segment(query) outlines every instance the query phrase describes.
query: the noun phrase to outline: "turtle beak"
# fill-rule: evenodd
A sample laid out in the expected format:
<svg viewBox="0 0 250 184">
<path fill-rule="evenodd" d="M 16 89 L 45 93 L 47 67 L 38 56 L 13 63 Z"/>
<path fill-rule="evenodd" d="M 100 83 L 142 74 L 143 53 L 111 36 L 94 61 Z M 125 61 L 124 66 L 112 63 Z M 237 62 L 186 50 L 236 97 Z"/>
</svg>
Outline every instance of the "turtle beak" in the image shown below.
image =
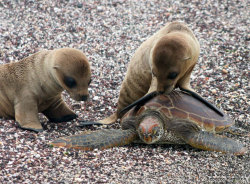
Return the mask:
<svg viewBox="0 0 250 184">
<path fill-rule="evenodd" d="M 151 144 L 152 142 L 152 137 L 150 135 L 146 134 L 145 134 L 143 138 L 143 141 L 147 144 Z"/>
</svg>

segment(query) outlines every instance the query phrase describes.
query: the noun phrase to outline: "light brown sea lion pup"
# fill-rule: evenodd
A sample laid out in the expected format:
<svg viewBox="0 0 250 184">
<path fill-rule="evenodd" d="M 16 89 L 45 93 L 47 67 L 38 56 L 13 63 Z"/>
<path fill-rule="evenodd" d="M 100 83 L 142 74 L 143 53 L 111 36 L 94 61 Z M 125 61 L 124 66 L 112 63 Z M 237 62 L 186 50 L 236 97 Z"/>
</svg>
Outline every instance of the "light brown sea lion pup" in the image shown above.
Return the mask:
<svg viewBox="0 0 250 184">
<path fill-rule="evenodd" d="M 61 91 L 66 90 L 72 98 L 78 101 L 85 101 L 88 96 L 88 87 L 91 80 L 91 72 L 88 60 L 82 52 L 78 50 L 70 48 L 60 48 L 62 49 L 46 50 L 36 53 L 17 62 L 1 65 L 0 66 L 0 117 L 12 118 L 15 119 L 21 128 L 38 132 L 44 131 L 38 118 L 38 113 L 41 112 L 51 121 L 56 122 L 70 121 L 78 116 L 73 111 L 69 109 L 61 97 Z"/>
<path fill-rule="evenodd" d="M 156 90 L 167 94 L 171 92 L 174 88 L 179 87 L 193 91 L 190 86 L 190 75 L 198 59 L 200 51 L 199 43 L 192 32 L 187 26 L 186 24 L 178 22 L 173 22 L 168 24 L 143 43 L 136 51 L 129 64 L 125 78 L 122 84 L 118 101 L 118 107 L 116 113 L 105 119 L 99 121 L 100 123 L 109 124 L 114 122 L 123 115 L 119 114 L 121 110 L 146 94 Z"/>
</svg>

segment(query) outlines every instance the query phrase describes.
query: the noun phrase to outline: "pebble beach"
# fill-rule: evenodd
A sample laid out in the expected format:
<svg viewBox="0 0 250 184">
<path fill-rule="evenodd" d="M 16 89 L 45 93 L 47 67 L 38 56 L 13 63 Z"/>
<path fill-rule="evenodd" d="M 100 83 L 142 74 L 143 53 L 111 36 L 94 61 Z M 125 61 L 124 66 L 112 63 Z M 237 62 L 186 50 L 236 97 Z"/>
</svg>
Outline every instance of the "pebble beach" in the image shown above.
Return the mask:
<svg viewBox="0 0 250 184">
<path fill-rule="evenodd" d="M 79 127 L 81 121 L 96 121 L 108 116 L 115 112 L 121 84 L 125 76 L 128 64 L 136 49 L 153 34 L 169 22 L 176 21 L 186 22 L 199 41 L 201 48 L 200 56 L 191 77 L 191 87 L 209 101 L 221 109 L 235 121 L 235 126 L 242 131 L 243 135 L 236 135 L 225 132 L 226 136 L 243 143 L 245 147 L 249 150 L 250 146 L 250 121 L 249 81 L 250 77 L 249 46 L 250 35 L 249 31 L 250 19 L 249 7 L 250 3 L 246 0 L 228 0 L 224 1 L 208 0 L 144 0 L 105 0 L 101 1 L 81 0 L 57 0 L 53 1 L 45 0 L 41 1 L 29 0 L 5 0 L 0 2 L 0 64 L 15 62 L 41 50 L 69 47 L 78 49 L 85 53 L 91 64 L 92 74 L 92 81 L 89 88 L 90 98 L 85 102 L 78 102 L 70 98 L 67 92 L 63 92 L 63 99 L 78 115 L 77 119 L 69 122 L 61 123 L 49 122 L 44 115 L 39 114 L 39 118 L 44 128 L 44 132 L 38 133 L 20 129 L 15 121 L 0 118 L 0 183 L 9 184 L 49 183 L 53 184 L 80 183 L 118 183 L 124 184 L 131 183 L 135 184 L 182 183 L 238 183 L 246 184 L 250 183 L 250 164 L 249 151 L 245 155 L 239 156 L 199 150 L 187 145 L 155 145 L 133 144 L 104 150 L 84 151 L 52 147 L 48 145 L 49 141 L 64 136 L 79 134 L 86 131 L 93 131 L 99 129 L 120 128 L 119 121 L 112 125 Z"/>
</svg>

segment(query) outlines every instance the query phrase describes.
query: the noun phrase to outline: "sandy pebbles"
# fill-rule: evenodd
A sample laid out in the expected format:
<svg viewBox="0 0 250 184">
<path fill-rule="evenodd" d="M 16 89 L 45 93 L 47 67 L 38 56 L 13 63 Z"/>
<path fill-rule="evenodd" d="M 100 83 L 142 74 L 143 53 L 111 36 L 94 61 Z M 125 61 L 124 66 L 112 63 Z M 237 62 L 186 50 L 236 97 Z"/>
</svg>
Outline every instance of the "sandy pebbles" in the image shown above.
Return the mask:
<svg viewBox="0 0 250 184">
<path fill-rule="evenodd" d="M 75 102 L 64 92 L 64 99 L 79 114 L 80 119 L 89 120 L 100 119 L 114 112 L 121 82 L 125 74 L 128 62 L 137 47 L 151 35 L 169 21 L 180 20 L 188 23 L 200 41 L 201 47 L 201 55 L 192 77 L 192 85 L 195 90 L 228 113 L 235 121 L 237 126 L 245 130 L 249 135 L 249 68 L 249 12 L 247 8 L 247 1 L 237 1 L 229 0 L 225 1 L 205 0 L 182 1 L 178 0 L 172 1 L 161 0 L 141 1 L 123 0 L 111 1 L 105 0 L 100 2 L 87 0 L 81 1 L 74 0 L 40 1 L 29 0 L 23 1 L 6 0 L 0 2 L 0 64 L 18 60 L 42 49 L 50 49 L 64 47 L 73 47 L 84 51 L 92 63 L 93 69 L 93 78 L 90 91 L 92 98 L 86 103 Z M 93 130 L 107 127 L 89 127 L 84 129 L 77 127 L 78 121 L 69 122 L 60 124 L 50 123 L 41 115 L 41 120 L 46 131 L 38 134 L 18 129 L 14 121 L 0 119 L 0 183 L 249 183 L 250 163 L 249 154 L 238 157 L 207 152 L 194 149 L 189 146 L 169 145 L 157 146 L 133 145 L 101 151 L 85 152 L 47 147 L 46 143 L 50 140 L 60 136 L 76 134 L 86 130 Z M 245 144 L 250 149 L 249 137 L 243 136 L 229 135 Z M 111 128 L 119 128 L 118 122 Z"/>
</svg>

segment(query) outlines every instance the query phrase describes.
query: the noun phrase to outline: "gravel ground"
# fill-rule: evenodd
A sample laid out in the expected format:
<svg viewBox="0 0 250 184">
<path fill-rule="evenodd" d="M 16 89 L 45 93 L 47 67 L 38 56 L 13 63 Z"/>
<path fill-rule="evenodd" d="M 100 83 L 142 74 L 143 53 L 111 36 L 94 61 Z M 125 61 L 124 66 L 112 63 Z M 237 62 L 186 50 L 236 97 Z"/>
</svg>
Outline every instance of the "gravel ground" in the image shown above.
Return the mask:
<svg viewBox="0 0 250 184">
<path fill-rule="evenodd" d="M 107 116 L 115 111 L 120 85 L 125 75 L 128 62 L 139 45 L 168 22 L 176 20 L 185 21 L 195 33 L 201 45 L 201 54 L 192 76 L 192 85 L 195 90 L 229 114 L 235 121 L 236 125 L 249 135 L 250 130 L 249 125 L 249 50 L 249 0 L 227 0 L 223 1 L 209 0 L 195 0 L 191 2 L 187 0 L 158 0 L 142 1 L 120 0 L 112 1 L 108 0 L 98 1 L 57 0 L 53 1 L 45 0 L 41 1 L 29 0 L 6 0 L 0 2 L 0 65 L 21 59 L 42 49 L 69 47 L 80 49 L 84 52 L 92 63 L 93 81 L 90 86 L 91 99 L 87 102 L 78 102 L 71 100 L 65 92 L 62 97 L 78 114 L 80 119 L 89 120 L 96 120 Z M 249 152 L 243 156 L 237 156 L 197 150 L 187 145 L 182 146 L 178 145 L 143 145 L 135 144 L 101 151 L 85 152 L 60 148 L 51 148 L 46 144 L 51 140 L 61 136 L 77 134 L 86 130 L 93 130 L 107 127 L 95 127 L 79 128 L 77 120 L 70 122 L 57 124 L 49 122 L 42 114 L 40 118 L 46 131 L 37 134 L 19 129 L 13 120 L 0 119 L 0 183 L 249 183 L 250 163 Z M 249 136 L 229 135 L 228 136 L 241 141 L 250 150 Z M 111 128 L 119 128 L 119 123 L 115 123 Z"/>
</svg>

